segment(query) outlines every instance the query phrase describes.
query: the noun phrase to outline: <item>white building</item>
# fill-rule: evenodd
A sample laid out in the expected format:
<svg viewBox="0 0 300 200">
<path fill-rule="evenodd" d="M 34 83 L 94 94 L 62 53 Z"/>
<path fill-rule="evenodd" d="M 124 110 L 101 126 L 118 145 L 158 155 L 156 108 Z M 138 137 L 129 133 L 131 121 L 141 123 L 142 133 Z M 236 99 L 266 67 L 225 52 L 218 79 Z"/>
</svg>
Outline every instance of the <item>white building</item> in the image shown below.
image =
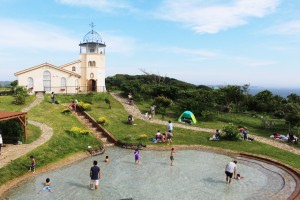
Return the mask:
<svg viewBox="0 0 300 200">
<path fill-rule="evenodd" d="M 106 92 L 105 81 L 105 49 L 106 45 L 102 41 L 100 35 L 96 31 L 92 30 L 84 36 L 83 41 L 79 44 L 80 48 L 80 59 L 60 66 L 56 66 L 48 63 L 44 63 L 15 73 L 18 81 L 18 85 L 27 87 L 29 92 L 33 93 L 42 91 L 48 93 L 54 92 L 55 93 L 63 93 L 100 92 Z"/>
</svg>

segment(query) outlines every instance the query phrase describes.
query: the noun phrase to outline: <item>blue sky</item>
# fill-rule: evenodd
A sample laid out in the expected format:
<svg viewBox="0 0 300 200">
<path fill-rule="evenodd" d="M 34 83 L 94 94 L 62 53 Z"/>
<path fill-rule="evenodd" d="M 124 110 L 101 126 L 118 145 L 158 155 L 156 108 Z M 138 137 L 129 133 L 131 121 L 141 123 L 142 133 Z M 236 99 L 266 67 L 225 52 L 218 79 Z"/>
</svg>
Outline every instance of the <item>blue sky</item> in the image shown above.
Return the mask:
<svg viewBox="0 0 300 200">
<path fill-rule="evenodd" d="M 117 74 L 142 74 L 142 70 L 153 73 L 174 78 L 199 85 L 212 85 L 219 84 L 241 85 L 249 83 L 253 86 L 276 87 L 299 87 L 300 64 L 300 2 L 289 0 L 159 0 L 26 0 L 0 0 L 0 80 L 15 80 L 15 72 L 46 62 L 59 66 L 66 63 L 79 59 L 79 44 L 85 34 L 91 30 L 90 23 L 95 23 L 94 30 L 98 32 L 106 44 L 106 73 L 108 77 Z"/>
</svg>

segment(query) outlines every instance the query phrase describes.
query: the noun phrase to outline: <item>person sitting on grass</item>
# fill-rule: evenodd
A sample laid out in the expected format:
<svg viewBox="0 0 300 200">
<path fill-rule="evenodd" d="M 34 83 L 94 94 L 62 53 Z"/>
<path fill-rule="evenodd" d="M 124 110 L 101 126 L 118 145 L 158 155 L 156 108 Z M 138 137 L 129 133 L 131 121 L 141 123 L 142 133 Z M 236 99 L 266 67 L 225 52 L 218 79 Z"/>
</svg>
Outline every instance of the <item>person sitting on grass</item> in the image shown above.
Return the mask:
<svg viewBox="0 0 300 200">
<path fill-rule="evenodd" d="M 129 115 L 128 118 L 128 124 L 132 125 L 134 120 L 132 115 Z"/>
<path fill-rule="evenodd" d="M 162 136 L 160 132 L 160 131 L 159 129 L 155 135 L 156 140 L 157 142 L 161 142 Z"/>
</svg>

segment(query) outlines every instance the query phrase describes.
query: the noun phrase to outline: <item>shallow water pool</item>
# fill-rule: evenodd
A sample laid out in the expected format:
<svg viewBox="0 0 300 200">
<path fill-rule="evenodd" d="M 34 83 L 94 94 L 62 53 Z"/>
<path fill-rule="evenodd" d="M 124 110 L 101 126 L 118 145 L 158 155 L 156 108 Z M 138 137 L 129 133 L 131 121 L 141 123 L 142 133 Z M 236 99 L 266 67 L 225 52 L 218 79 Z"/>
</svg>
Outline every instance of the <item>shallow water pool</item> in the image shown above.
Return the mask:
<svg viewBox="0 0 300 200">
<path fill-rule="evenodd" d="M 170 166 L 170 161 L 169 159 L 170 151 L 141 151 L 141 165 L 134 164 L 134 151 L 112 147 L 106 150 L 105 154 L 89 158 L 64 168 L 38 175 L 29 180 L 9 193 L 6 198 L 11 199 L 29 200 L 38 199 L 101 199 L 105 200 L 130 199 L 142 200 L 147 199 L 189 200 L 198 199 L 280 199 L 286 199 L 294 191 L 296 184 L 295 180 L 286 172 L 271 165 L 243 158 L 237 158 L 238 164 L 237 172 L 246 178 L 239 180 L 233 180 L 231 185 L 225 183 L 225 175 L 224 170 L 227 163 L 233 160 L 233 158 L 223 155 L 210 152 L 191 150 L 184 150 L 176 152 L 174 166 Z M 92 164 L 93 160 L 98 160 L 103 176 L 100 182 L 100 188 L 97 190 L 89 190 L 89 171 Z M 38 191 L 42 188 L 42 184 L 48 176 L 51 179 L 53 192 L 43 191 L 38 195 Z M 103 162 L 107 154 L 112 159 L 108 164 Z"/>
</svg>

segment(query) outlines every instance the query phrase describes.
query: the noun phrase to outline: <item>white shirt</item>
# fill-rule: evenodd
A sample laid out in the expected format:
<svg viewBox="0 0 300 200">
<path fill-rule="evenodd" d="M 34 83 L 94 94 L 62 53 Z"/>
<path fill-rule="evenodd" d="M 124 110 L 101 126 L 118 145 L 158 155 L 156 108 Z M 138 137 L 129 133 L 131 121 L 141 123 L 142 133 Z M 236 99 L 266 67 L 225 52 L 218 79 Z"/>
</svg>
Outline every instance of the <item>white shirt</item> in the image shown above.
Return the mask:
<svg viewBox="0 0 300 200">
<path fill-rule="evenodd" d="M 0 136 L 0 144 L 3 144 L 3 141 L 1 133 Z"/>
<path fill-rule="evenodd" d="M 169 123 L 167 127 L 168 129 L 168 130 L 172 131 L 173 129 L 173 124 L 171 123 Z"/>
<path fill-rule="evenodd" d="M 226 167 L 225 171 L 232 173 L 235 171 L 233 170 L 237 168 L 237 165 L 233 162 L 229 162 Z"/>
</svg>

